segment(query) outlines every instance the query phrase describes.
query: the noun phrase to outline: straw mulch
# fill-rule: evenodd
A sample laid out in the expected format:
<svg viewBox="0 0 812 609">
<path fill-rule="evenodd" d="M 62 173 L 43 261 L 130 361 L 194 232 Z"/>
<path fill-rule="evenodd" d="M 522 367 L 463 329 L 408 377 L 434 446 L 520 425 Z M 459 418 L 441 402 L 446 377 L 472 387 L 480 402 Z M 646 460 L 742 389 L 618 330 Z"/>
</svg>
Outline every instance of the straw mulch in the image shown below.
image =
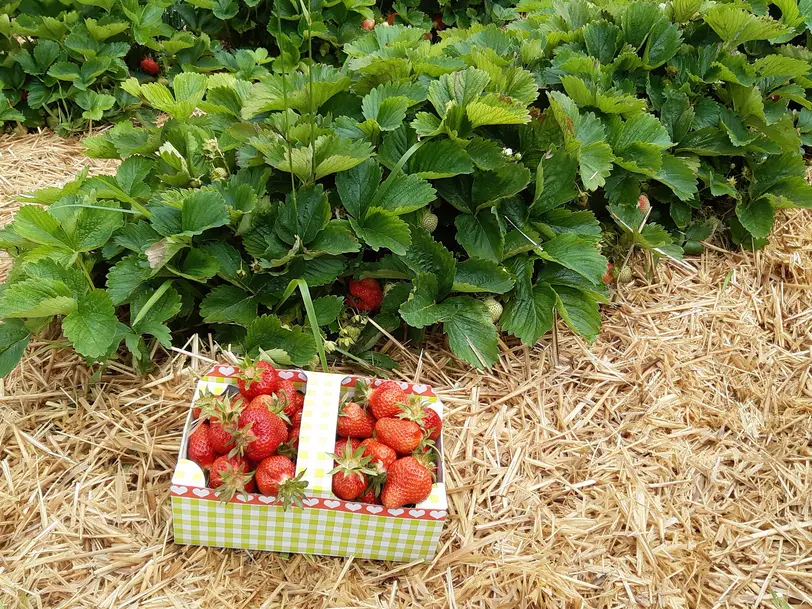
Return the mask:
<svg viewBox="0 0 812 609">
<path fill-rule="evenodd" d="M 533 350 L 505 345 L 500 363 L 488 374 L 476 374 L 431 341 L 421 358 L 393 343 L 386 350 L 402 362 L 401 376 L 435 384 L 446 402 L 445 445 L 451 513 L 437 558 L 432 563 L 404 565 L 355 560 L 175 546 L 172 541 L 168 487 L 194 378 L 208 365 L 197 357 L 173 352 L 149 380 L 137 380 L 123 365 L 110 370 L 96 383 L 75 357 L 35 344 L 23 364 L 4 381 L 0 405 L 0 597 L 7 607 L 159 608 L 204 607 L 520 608 L 525 607 L 770 607 L 773 592 L 797 606 L 812 603 L 812 335 L 812 216 L 807 212 L 790 212 L 779 216 L 773 246 L 757 254 L 715 251 L 690 260 L 691 270 L 661 263 L 650 281 L 643 281 L 643 261 L 636 261 L 636 282 L 622 288 L 605 312 L 605 327 L 591 347 L 562 328 L 555 355 L 549 336 Z M 208 353 L 203 340 L 185 347 L 191 353 Z"/>
</svg>

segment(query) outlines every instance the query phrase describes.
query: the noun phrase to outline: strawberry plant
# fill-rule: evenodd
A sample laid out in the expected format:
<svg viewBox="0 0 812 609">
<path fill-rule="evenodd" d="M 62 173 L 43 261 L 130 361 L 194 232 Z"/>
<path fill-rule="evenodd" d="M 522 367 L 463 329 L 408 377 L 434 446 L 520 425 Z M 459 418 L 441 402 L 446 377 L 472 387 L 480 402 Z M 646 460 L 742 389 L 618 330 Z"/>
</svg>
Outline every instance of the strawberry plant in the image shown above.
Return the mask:
<svg viewBox="0 0 812 609">
<path fill-rule="evenodd" d="M 764 244 L 777 208 L 812 205 L 803 153 L 812 131 L 812 104 L 807 98 L 811 55 L 802 44 L 807 26 L 793 0 L 774 13 L 732 5 L 695 6 L 689 2 L 598 5 L 579 0 L 549 6 L 526 2 L 494 24 L 442 29 L 439 41 L 428 41 L 420 27 L 380 24 L 343 45 L 344 62 L 315 63 L 313 45 L 284 28 L 285 14 L 276 14 L 275 52 L 214 49 L 212 59 L 226 70 L 211 75 L 205 61 L 183 73 L 167 70 L 172 85 L 129 77 L 119 88 L 132 103 L 170 116 L 163 124 L 123 122 L 86 142 L 89 156 L 124 160 L 115 176 L 79 177 L 62 188 L 35 193 L 12 224 L 3 231 L 1 245 L 15 260 L 0 297 L 0 371 L 11 369 L 31 335 L 62 334 L 55 344 L 69 344 L 94 363 L 128 352 L 139 371 L 147 368 L 155 342 L 170 346 L 172 335 L 204 330 L 252 358 L 264 351 L 276 363 L 304 366 L 329 355 L 379 367 L 393 363 L 373 350 L 384 329 L 418 343 L 428 329 L 439 329 L 456 355 L 478 368 L 494 365 L 499 356 L 498 330 L 532 346 L 560 320 L 590 341 L 598 334 L 607 285 L 632 279 L 624 261 L 635 247 L 676 262 L 701 249 L 701 241 L 726 224 L 732 241 L 752 247 Z M 8 97 L 0 112 L 17 112 Z"/>
</svg>

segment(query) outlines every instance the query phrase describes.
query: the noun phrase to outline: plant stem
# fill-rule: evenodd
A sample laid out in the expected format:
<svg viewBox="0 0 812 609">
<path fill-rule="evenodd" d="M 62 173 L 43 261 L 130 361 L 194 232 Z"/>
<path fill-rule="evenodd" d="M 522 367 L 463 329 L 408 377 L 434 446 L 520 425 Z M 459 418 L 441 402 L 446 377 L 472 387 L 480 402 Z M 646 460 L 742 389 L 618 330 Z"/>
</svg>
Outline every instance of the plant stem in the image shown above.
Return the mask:
<svg viewBox="0 0 812 609">
<path fill-rule="evenodd" d="M 87 268 L 82 257 L 80 253 L 77 260 L 81 269 L 83 272 L 87 280 L 91 290 L 95 290 L 95 286 Z"/>
</svg>

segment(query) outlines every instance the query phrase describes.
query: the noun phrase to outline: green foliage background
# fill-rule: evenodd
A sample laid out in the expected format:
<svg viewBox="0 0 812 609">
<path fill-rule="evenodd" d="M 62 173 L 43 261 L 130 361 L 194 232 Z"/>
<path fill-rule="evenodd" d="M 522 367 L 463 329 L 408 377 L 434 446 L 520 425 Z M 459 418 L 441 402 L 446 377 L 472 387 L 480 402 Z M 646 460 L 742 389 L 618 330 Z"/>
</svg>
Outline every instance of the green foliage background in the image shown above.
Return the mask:
<svg viewBox="0 0 812 609">
<path fill-rule="evenodd" d="M 92 362 L 129 354 L 138 370 L 148 370 L 153 342 L 169 346 L 174 336 L 205 330 L 252 356 L 267 348 L 280 363 L 309 366 L 324 340 L 328 352 L 376 367 L 394 363 L 373 350 L 383 332 L 405 332 L 416 342 L 428 328 L 439 327 L 455 353 L 475 367 L 493 366 L 499 356 L 499 331 L 532 346 L 560 320 L 591 341 L 599 331 L 607 256 L 619 265 L 632 247 L 676 261 L 722 226 L 734 242 L 753 248 L 765 244 L 777 208 L 812 206 L 804 156 L 812 124 L 809 34 L 806 3 L 734 4 L 681 0 L 667 3 L 542 1 L 504 8 L 444 7 L 444 18 L 468 27 L 437 29 L 431 41 L 415 7 L 396 5 L 395 24 L 364 33 L 357 24 L 374 10 L 357 4 L 314 7 L 210 6 L 109 5 L 104 19 L 76 18 L 70 35 L 43 16 L 33 51 L 12 34 L 16 66 L 42 90 L 73 93 L 86 121 L 128 116 L 104 134 L 86 140 L 89 156 L 124 159 L 116 175 L 89 178 L 84 173 L 63 188 L 35 192 L 0 236 L 0 245 L 14 257 L 14 266 L 0 294 L 0 373 L 12 369 L 32 335 L 61 327 L 57 345 L 70 345 Z M 346 308 L 343 299 L 349 277 L 374 277 L 387 286 L 383 306 L 370 320 Z M 161 78 L 128 77 L 122 35 L 162 55 Z M 208 35 L 251 38 L 265 19 L 273 46 L 226 51 Z M 1 100 L 0 118 L 28 121 L 12 94 Z M 182 32 L 167 30 L 165 19 L 200 20 Z M 94 89 L 102 66 L 115 73 L 109 89 Z M 118 12 L 143 17 L 115 35 Z M 18 18 L 0 24 L 0 32 L 35 26 Z M 642 194 L 652 202 L 651 210 L 637 205 Z"/>
</svg>

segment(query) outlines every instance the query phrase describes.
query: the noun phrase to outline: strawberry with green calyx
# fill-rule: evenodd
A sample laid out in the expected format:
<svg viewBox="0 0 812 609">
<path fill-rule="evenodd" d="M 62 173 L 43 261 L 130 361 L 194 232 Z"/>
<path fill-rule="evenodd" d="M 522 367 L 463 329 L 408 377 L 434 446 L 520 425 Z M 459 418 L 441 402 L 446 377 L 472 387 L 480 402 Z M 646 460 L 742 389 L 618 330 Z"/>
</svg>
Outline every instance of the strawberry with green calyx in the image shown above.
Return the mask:
<svg viewBox="0 0 812 609">
<path fill-rule="evenodd" d="M 364 456 L 364 449 L 360 446 L 353 451 L 352 446 L 348 443 L 341 454 L 331 454 L 338 465 L 329 472 L 332 476 L 332 492 L 341 499 L 348 501 L 354 500 L 364 492 L 367 487 L 367 476 L 375 474 L 375 470 L 369 467 L 370 457 Z"/>
<path fill-rule="evenodd" d="M 224 396 L 218 397 L 211 394 L 199 398 L 198 402 L 201 408 L 201 415 L 208 419 L 210 423 L 210 438 L 215 451 L 219 455 L 227 454 L 235 447 L 235 437 L 239 416 L 244 407 L 244 401 L 239 395 L 234 399 Z"/>
<path fill-rule="evenodd" d="M 189 443 L 187 453 L 188 458 L 196 463 L 201 467 L 205 469 L 209 468 L 213 463 L 217 456 L 210 438 L 210 425 L 206 422 L 201 422 L 189 436 Z"/>
<path fill-rule="evenodd" d="M 438 225 L 438 216 L 432 212 L 429 208 L 423 208 L 418 214 L 418 225 L 429 233 L 433 233 L 436 229 Z"/>
<path fill-rule="evenodd" d="M 393 449 L 400 455 L 408 455 L 419 445 L 424 436 L 424 432 L 417 422 L 401 418 L 393 418 L 388 417 L 377 420 L 375 428 L 375 438 Z"/>
<path fill-rule="evenodd" d="M 278 388 L 275 395 L 282 400 L 284 404 L 284 412 L 290 419 L 298 412 L 302 410 L 304 403 L 304 397 L 296 388 L 292 380 L 288 379 L 279 379 Z"/>
<path fill-rule="evenodd" d="M 288 440 L 280 445 L 276 453 L 294 459 L 298 453 L 299 440 L 301 428 L 302 412 L 300 411 L 295 414 L 291 420 L 291 424 L 288 428 Z"/>
<path fill-rule="evenodd" d="M 209 487 L 218 490 L 217 495 L 220 500 L 226 502 L 230 501 L 236 493 L 247 493 L 255 491 L 254 472 L 249 471 L 250 467 L 247 461 L 239 455 L 220 455 L 213 464 L 209 476 Z"/>
<path fill-rule="evenodd" d="M 368 504 L 380 504 L 378 497 L 374 489 L 369 486 L 357 499 L 358 502 Z"/>
<path fill-rule="evenodd" d="M 503 306 L 495 298 L 489 297 L 484 302 L 488 310 L 491 319 L 493 323 L 498 322 L 503 312 Z"/>
<path fill-rule="evenodd" d="M 438 440 L 441 434 L 442 426 L 442 420 L 437 412 L 432 408 L 425 406 L 423 409 L 423 417 L 420 423 L 421 427 L 425 430 L 428 438 L 433 441 Z"/>
<path fill-rule="evenodd" d="M 437 462 L 439 453 L 435 444 L 430 438 L 425 437 L 411 455 L 423 464 L 432 475 L 433 479 L 436 480 Z"/>
<path fill-rule="evenodd" d="M 443 15 L 438 13 L 434 15 L 432 19 L 434 27 L 437 31 L 442 31 L 446 29 L 446 25 L 443 21 Z"/>
<path fill-rule="evenodd" d="M 281 443 L 288 441 L 288 431 L 285 421 L 275 412 L 271 410 L 265 400 L 254 401 L 245 408 L 241 414 L 238 421 L 239 428 L 247 433 L 244 449 L 245 456 L 252 461 L 259 462 L 275 453 Z"/>
<path fill-rule="evenodd" d="M 375 25 L 375 21 L 371 18 L 367 18 L 362 21 L 361 25 L 362 29 L 363 29 L 367 31 L 371 31 L 374 29 Z"/>
<path fill-rule="evenodd" d="M 387 17 L 386 23 L 390 26 L 394 25 L 395 19 L 397 17 L 397 13 L 395 12 L 391 12 Z"/>
<path fill-rule="evenodd" d="M 238 380 L 238 388 L 243 397 L 249 401 L 260 395 L 269 395 L 273 394 L 277 391 L 279 383 L 278 373 L 271 363 L 261 360 L 253 360 L 247 359 L 242 363 L 240 372 L 236 375 Z"/>
<path fill-rule="evenodd" d="M 371 390 L 365 385 L 361 387 L 361 393 L 359 397 L 359 385 L 356 383 L 356 395 L 357 399 L 362 400 L 366 399 L 370 410 L 373 416 L 377 419 L 396 416 L 402 412 L 404 406 L 408 404 L 408 396 L 396 381 L 388 380 Z"/>
<path fill-rule="evenodd" d="M 382 288 L 376 279 L 370 277 L 358 280 L 350 279 L 349 284 L 349 293 L 346 298 L 347 305 L 362 311 L 375 311 L 380 308 L 383 298 Z"/>
<path fill-rule="evenodd" d="M 374 431 L 375 419 L 367 413 L 365 409 L 357 403 L 352 401 L 347 401 L 341 406 L 338 417 L 337 426 L 337 433 L 339 436 L 362 439 L 371 437 Z"/>
<path fill-rule="evenodd" d="M 389 469 L 386 481 L 380 497 L 383 506 L 390 508 L 398 508 L 411 504 L 417 504 L 426 499 L 430 495 L 433 483 L 433 478 L 431 473 L 420 460 L 412 456 L 406 456 L 396 461 Z"/>
<path fill-rule="evenodd" d="M 373 438 L 369 438 L 361 441 L 360 446 L 364 447 L 364 455 L 371 457 L 371 464 L 375 466 L 380 472 L 384 472 L 398 459 L 397 454 L 394 449 L 383 443 Z"/>
<path fill-rule="evenodd" d="M 350 452 L 355 452 L 361 444 L 361 440 L 354 438 L 340 438 L 336 441 L 334 449 L 334 454 L 343 455 L 345 451 L 345 447 L 348 443 L 350 446 Z"/>
<path fill-rule="evenodd" d="M 282 501 L 283 509 L 287 510 L 292 504 L 302 508 L 305 492 L 308 482 L 303 480 L 304 470 L 296 476 L 294 463 L 286 457 L 277 455 L 264 459 L 257 468 L 255 477 L 258 488 L 263 495 L 270 496 L 275 496 Z"/>
</svg>

